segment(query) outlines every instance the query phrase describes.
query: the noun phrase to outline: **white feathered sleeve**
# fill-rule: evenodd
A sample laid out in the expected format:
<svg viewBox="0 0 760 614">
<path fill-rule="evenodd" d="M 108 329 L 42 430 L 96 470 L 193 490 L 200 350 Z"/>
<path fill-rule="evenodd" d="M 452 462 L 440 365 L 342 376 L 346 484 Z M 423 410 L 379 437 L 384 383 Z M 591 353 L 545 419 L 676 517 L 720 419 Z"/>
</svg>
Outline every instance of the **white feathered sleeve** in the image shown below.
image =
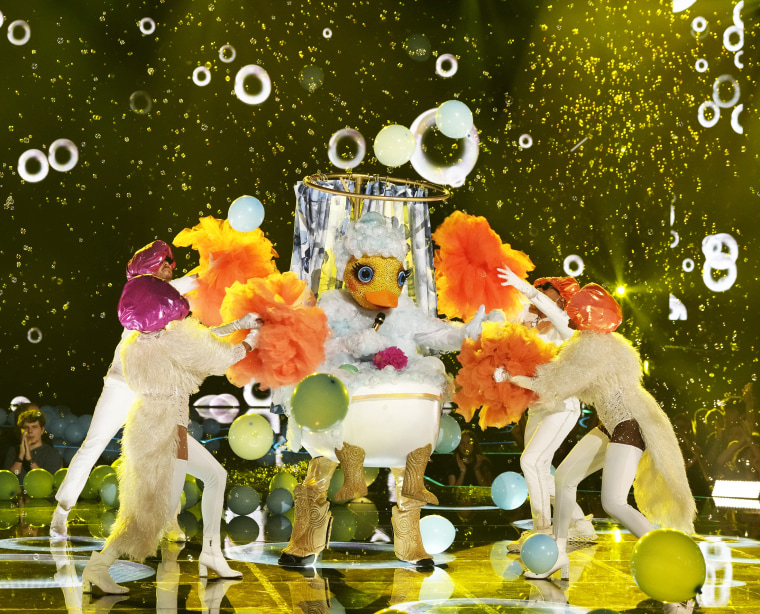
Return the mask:
<svg viewBox="0 0 760 614">
<path fill-rule="evenodd" d="M 594 356 L 578 334 L 561 346 L 559 352 L 551 362 L 541 365 L 537 369 L 530 386 L 539 396 L 542 403 L 552 404 L 571 397 L 577 397 L 583 399 L 583 393 L 599 375 L 604 361 L 598 356 Z"/>
</svg>

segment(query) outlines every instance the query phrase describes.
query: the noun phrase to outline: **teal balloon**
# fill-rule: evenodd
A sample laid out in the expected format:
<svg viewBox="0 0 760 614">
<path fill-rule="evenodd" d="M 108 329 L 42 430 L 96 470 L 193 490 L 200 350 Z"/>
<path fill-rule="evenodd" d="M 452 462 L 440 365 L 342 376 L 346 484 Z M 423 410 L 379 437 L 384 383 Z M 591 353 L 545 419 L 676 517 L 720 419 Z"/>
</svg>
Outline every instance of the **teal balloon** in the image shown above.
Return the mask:
<svg viewBox="0 0 760 614">
<path fill-rule="evenodd" d="M 110 475 L 115 475 L 115 469 L 109 465 L 99 465 L 92 470 L 86 483 L 83 492 L 87 491 L 85 498 L 92 499 L 96 499 L 99 494 L 100 488 L 105 478 Z"/>
<path fill-rule="evenodd" d="M 260 497 L 257 491 L 248 486 L 243 485 L 239 485 L 232 488 L 229 492 L 226 500 L 227 506 L 234 514 L 247 516 L 255 511 L 260 506 Z"/>
<path fill-rule="evenodd" d="M 686 534 L 670 529 L 655 529 L 642 536 L 634 546 L 631 556 L 631 573 L 638 587 L 649 596 L 657 600 L 667 602 L 681 602 L 690 599 L 700 592 L 706 577 L 706 565 L 703 554 L 697 544 Z"/>
<path fill-rule="evenodd" d="M 99 494 L 102 502 L 110 508 L 114 509 L 119 507 L 119 494 L 118 479 L 115 474 L 111 474 L 104 477 L 99 488 Z"/>
<path fill-rule="evenodd" d="M 348 391 L 340 379 L 326 373 L 317 373 L 304 378 L 295 388 L 291 398 L 291 416 L 299 426 L 314 432 L 319 432 L 331 429 L 343 420 L 347 414 L 350 399 Z"/>
<path fill-rule="evenodd" d="M 46 431 L 55 437 L 63 437 L 67 427 L 67 421 L 62 417 L 57 414 L 54 418 L 46 422 Z"/>
<path fill-rule="evenodd" d="M 406 163 L 411 159 L 416 147 L 416 141 L 414 135 L 407 127 L 399 125 L 390 125 L 383 128 L 376 136 L 373 147 L 375 155 L 379 162 L 385 166 L 394 167 L 400 166 Z"/>
<path fill-rule="evenodd" d="M 263 204 L 256 198 L 248 195 L 244 195 L 234 200 L 228 211 L 228 220 L 232 228 L 241 232 L 249 232 L 258 228 L 263 221 L 265 212 Z"/>
<path fill-rule="evenodd" d="M 274 436 L 271 426 L 267 419 L 257 414 L 245 414 L 235 419 L 229 429 L 228 438 L 229 444 L 234 453 L 245 460 L 255 460 L 265 456 L 273 444 Z"/>
<path fill-rule="evenodd" d="M 213 437 L 219 434 L 221 427 L 220 423 L 216 420 L 212 418 L 208 418 L 203 421 L 202 426 L 203 433 Z"/>
<path fill-rule="evenodd" d="M 6 501 L 16 497 L 19 493 L 21 488 L 18 477 L 15 474 L 8 470 L 0 470 L 0 500 Z"/>
<path fill-rule="evenodd" d="M 23 483 L 24 489 L 29 496 L 33 498 L 46 498 L 52 496 L 54 485 L 54 477 L 47 470 L 40 468 L 30 470 L 25 476 Z"/>
<path fill-rule="evenodd" d="M 424 549 L 430 554 L 436 554 L 441 553 L 448 549 L 452 544 L 456 536 L 456 530 L 453 524 L 445 517 L 438 515 L 429 515 L 422 518 L 420 522 L 420 530 Z"/>
<path fill-rule="evenodd" d="M 270 513 L 274 515 L 280 515 L 285 513 L 293 507 L 294 501 L 292 493 L 284 488 L 276 488 L 267 496 L 266 506 Z"/>
<path fill-rule="evenodd" d="M 268 542 L 284 542 L 290 539 L 293 529 L 291 521 L 287 516 L 281 515 L 271 516 L 267 516 L 267 521 L 265 529 L 265 537 Z"/>
<path fill-rule="evenodd" d="M 473 126 L 473 115 L 469 108 L 463 103 L 457 100 L 449 100 L 438 107 L 435 118 L 438 129 L 446 136 L 457 139 L 465 138 Z"/>
<path fill-rule="evenodd" d="M 546 534 L 538 533 L 527 538 L 521 548 L 520 556 L 523 563 L 531 572 L 538 574 L 542 574 L 550 570 L 556 563 L 559 555 L 556 541 L 550 536 Z"/>
<path fill-rule="evenodd" d="M 524 477 L 518 473 L 512 472 L 504 472 L 495 478 L 491 486 L 491 497 L 494 503 L 500 508 L 506 510 L 512 510 L 518 508 L 526 501 L 528 494 L 527 485 Z"/>
<path fill-rule="evenodd" d="M 201 425 L 195 421 L 191 420 L 188 425 L 187 429 L 187 433 L 199 442 L 203 437 L 203 429 Z"/>
<path fill-rule="evenodd" d="M 449 453 L 454 451 L 460 443 L 461 437 L 461 428 L 456 420 L 448 414 L 443 414 L 441 418 L 438 440 L 438 442 L 435 448 L 435 452 L 440 453 Z"/>
<path fill-rule="evenodd" d="M 246 515 L 233 517 L 227 524 L 226 531 L 231 541 L 238 545 L 247 544 L 255 541 L 258 537 L 260 530 L 258 523 L 252 518 Z"/>
<path fill-rule="evenodd" d="M 83 443 L 85 435 L 87 435 L 87 430 L 78 421 L 73 422 L 67 426 L 63 434 L 63 437 L 67 444 L 76 445 Z"/>
<path fill-rule="evenodd" d="M 78 422 L 86 432 L 89 428 L 91 424 L 92 418 L 92 414 L 83 414 L 78 417 Z"/>
<path fill-rule="evenodd" d="M 4 424 L 8 418 L 8 412 L 4 408 L 0 408 L 0 424 Z"/>
</svg>

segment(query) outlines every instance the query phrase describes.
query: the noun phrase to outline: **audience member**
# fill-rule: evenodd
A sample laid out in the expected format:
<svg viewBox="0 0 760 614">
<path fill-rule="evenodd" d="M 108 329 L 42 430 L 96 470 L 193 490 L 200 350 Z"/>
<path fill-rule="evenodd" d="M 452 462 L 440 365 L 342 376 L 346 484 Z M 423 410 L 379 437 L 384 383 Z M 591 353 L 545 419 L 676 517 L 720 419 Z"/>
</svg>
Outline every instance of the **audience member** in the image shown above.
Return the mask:
<svg viewBox="0 0 760 614">
<path fill-rule="evenodd" d="M 59 469 L 63 467 L 63 459 L 55 448 L 43 441 L 46 419 L 44 414 L 35 406 L 31 406 L 18 416 L 17 425 L 20 436 L 20 442 L 18 447 L 12 447 L 7 450 L 3 467 L 10 470 L 16 474 L 22 483 L 26 473 L 33 469 L 42 468 L 53 474 Z"/>
<path fill-rule="evenodd" d="M 493 479 L 493 473 L 491 461 L 481 452 L 475 432 L 470 430 L 463 430 L 461 436 L 460 443 L 452 455 L 448 478 L 448 485 L 453 486 L 471 485 L 480 486 L 490 486 Z"/>
</svg>

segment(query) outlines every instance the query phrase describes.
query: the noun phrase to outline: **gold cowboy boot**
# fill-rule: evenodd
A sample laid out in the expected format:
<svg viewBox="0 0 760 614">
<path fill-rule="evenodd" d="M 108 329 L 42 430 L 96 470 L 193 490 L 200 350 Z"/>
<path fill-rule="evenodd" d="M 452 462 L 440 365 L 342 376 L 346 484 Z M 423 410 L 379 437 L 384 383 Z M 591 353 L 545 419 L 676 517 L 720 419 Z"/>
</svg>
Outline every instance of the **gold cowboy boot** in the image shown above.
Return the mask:
<svg viewBox="0 0 760 614">
<path fill-rule="evenodd" d="M 392 607 L 397 604 L 417 601 L 420 597 L 419 593 L 424 579 L 430 575 L 429 573 L 421 573 L 417 569 L 409 567 L 400 567 L 395 569 L 393 580 L 392 591 L 389 605 Z"/>
<path fill-rule="evenodd" d="M 426 489 L 424 483 L 424 474 L 432 452 L 432 445 L 429 444 L 425 446 L 417 449 L 407 455 L 405 473 L 401 492 L 403 496 L 420 501 L 437 505 L 438 501 L 437 497 Z"/>
<path fill-rule="evenodd" d="M 337 463 L 324 457 L 317 457 L 310 461 L 305 481 L 294 488 L 295 512 L 294 525 L 290 541 L 278 560 L 278 564 L 283 566 L 300 567 L 312 565 L 321 551 L 328 547 L 332 516 L 329 510 L 330 504 L 327 498 L 327 491 Z"/>
<path fill-rule="evenodd" d="M 424 501 L 407 498 L 402 494 L 404 482 L 405 469 L 391 469 L 396 480 L 397 500 L 397 505 L 392 508 L 392 525 L 394 533 L 394 551 L 399 560 L 410 562 L 422 569 L 433 569 L 434 561 L 424 548 L 420 531 L 420 508 L 425 505 Z"/>
<path fill-rule="evenodd" d="M 360 447 L 344 442 L 341 450 L 335 449 L 335 453 L 340 463 L 344 473 L 345 479 L 344 484 L 334 497 L 336 501 L 352 500 L 366 495 L 368 491 L 364 478 L 363 466 L 365 455 L 365 451 Z"/>
<path fill-rule="evenodd" d="M 292 603 L 294 613 L 313 614 L 329 614 L 331 605 L 329 586 L 328 580 L 315 573 L 310 577 L 303 577 L 287 581 L 290 586 Z"/>
</svg>

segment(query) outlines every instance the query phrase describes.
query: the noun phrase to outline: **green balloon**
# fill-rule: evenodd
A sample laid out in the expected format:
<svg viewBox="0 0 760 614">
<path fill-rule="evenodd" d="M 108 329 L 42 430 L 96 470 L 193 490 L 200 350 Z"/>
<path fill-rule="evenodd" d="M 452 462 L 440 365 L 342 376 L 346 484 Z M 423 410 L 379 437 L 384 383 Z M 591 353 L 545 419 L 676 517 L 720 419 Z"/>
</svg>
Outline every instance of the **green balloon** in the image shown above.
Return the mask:
<svg viewBox="0 0 760 614">
<path fill-rule="evenodd" d="M 44 499 L 31 499 L 25 502 L 22 512 L 25 524 L 35 527 L 43 527 L 49 525 L 51 520 L 54 509 L 54 505 Z"/>
<path fill-rule="evenodd" d="M 16 504 L 9 501 L 0 501 L 0 530 L 6 530 L 18 524 L 20 515 L 20 509 Z"/>
<path fill-rule="evenodd" d="M 316 432 L 329 430 L 345 418 L 347 414 L 350 399 L 349 394 L 344 384 L 337 378 L 329 374 L 317 373 L 304 378 L 296 387 L 291 398 L 292 417 L 300 427 Z"/>
<path fill-rule="evenodd" d="M 298 484 L 297 478 L 292 474 L 286 471 L 280 471 L 272 478 L 269 484 L 269 493 L 279 488 L 284 489 L 293 494 L 295 486 Z"/>
<path fill-rule="evenodd" d="M 99 494 L 102 502 L 107 506 L 114 509 L 119 507 L 119 495 L 118 478 L 114 473 L 103 478 L 99 491 Z"/>
<path fill-rule="evenodd" d="M 183 511 L 178 515 L 177 519 L 180 526 L 183 530 L 188 539 L 193 537 L 199 533 L 200 529 L 200 523 L 193 513 L 188 511 Z"/>
<path fill-rule="evenodd" d="M 332 505 L 331 510 L 333 517 L 330 540 L 333 542 L 349 542 L 353 540 L 357 530 L 357 518 L 350 508 L 344 505 Z"/>
<path fill-rule="evenodd" d="M 270 449 L 274 440 L 274 435 L 269 422 L 263 416 L 251 413 L 242 415 L 235 419 L 229 429 L 228 438 L 230 447 L 237 456 L 247 460 L 255 460 L 264 456 Z"/>
<path fill-rule="evenodd" d="M 186 502 L 185 506 L 189 509 L 195 506 L 199 501 L 202 495 L 201 491 L 197 484 L 194 480 L 186 480 L 184 486 L 183 492 L 185 496 Z"/>
<path fill-rule="evenodd" d="M 346 506 L 356 516 L 357 524 L 354 539 L 361 540 L 367 540 L 372 536 L 380 521 L 378 509 L 375 504 L 366 499 L 361 499 L 350 503 Z"/>
<path fill-rule="evenodd" d="M 343 487 L 345 480 L 345 475 L 341 467 L 337 467 L 334 472 L 331 479 L 327 494 L 328 499 L 332 502 L 336 501 L 335 497 L 338 491 Z"/>
<path fill-rule="evenodd" d="M 68 471 L 65 467 L 58 470 L 54 475 L 54 486 L 56 490 L 60 487 L 66 476 Z"/>
<path fill-rule="evenodd" d="M 109 465 L 101 465 L 94 468 L 91 472 L 86 484 L 86 488 L 99 493 L 100 487 L 105 477 L 109 475 L 115 475 L 116 473 L 115 469 Z"/>
<path fill-rule="evenodd" d="M 706 576 L 706 565 L 703 554 L 697 544 L 686 534 L 670 529 L 655 529 L 641 537 L 633 548 L 631 556 L 631 572 L 635 582 L 642 591 L 655 600 L 667 602 L 681 602 L 690 599 L 700 592 Z"/>
<path fill-rule="evenodd" d="M 32 498 L 46 498 L 51 496 L 53 492 L 54 482 L 53 476 L 47 470 L 40 468 L 30 470 L 25 476 L 23 484 L 25 492 Z"/>
<path fill-rule="evenodd" d="M 232 488 L 227 495 L 227 506 L 234 514 L 246 516 L 250 514 L 256 510 L 260 504 L 261 499 L 257 491 L 248 486 L 243 485 L 239 485 Z"/>
<path fill-rule="evenodd" d="M 8 470 L 0 470 L 0 500 L 9 500 L 15 497 L 19 494 L 21 488 L 18 477 L 15 474 Z"/>
</svg>

